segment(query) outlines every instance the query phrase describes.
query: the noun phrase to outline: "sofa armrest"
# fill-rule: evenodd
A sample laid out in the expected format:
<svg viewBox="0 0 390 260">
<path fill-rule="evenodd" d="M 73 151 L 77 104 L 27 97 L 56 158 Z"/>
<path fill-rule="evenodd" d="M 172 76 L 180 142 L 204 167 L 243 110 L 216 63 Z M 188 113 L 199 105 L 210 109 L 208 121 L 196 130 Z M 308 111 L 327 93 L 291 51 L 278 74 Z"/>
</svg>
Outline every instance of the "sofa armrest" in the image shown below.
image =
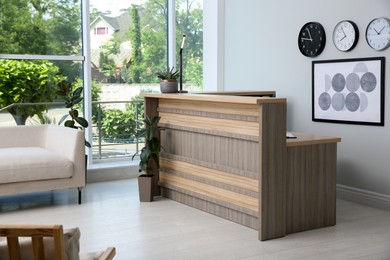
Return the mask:
<svg viewBox="0 0 390 260">
<path fill-rule="evenodd" d="M 45 148 L 52 151 L 63 155 L 69 159 L 74 162 L 74 168 L 76 178 L 84 178 L 85 183 L 85 141 L 84 132 L 80 130 L 74 129 L 67 127 L 55 125 L 49 125 L 47 129 L 46 138 L 44 145 Z"/>
</svg>

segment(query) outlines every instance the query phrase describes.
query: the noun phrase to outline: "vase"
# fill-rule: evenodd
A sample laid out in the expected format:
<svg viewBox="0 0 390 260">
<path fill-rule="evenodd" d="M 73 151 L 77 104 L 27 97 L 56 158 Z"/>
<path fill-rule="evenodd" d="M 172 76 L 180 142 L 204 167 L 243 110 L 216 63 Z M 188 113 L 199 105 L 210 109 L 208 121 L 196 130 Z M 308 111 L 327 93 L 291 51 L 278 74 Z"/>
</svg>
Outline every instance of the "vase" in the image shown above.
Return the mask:
<svg viewBox="0 0 390 260">
<path fill-rule="evenodd" d="M 149 202 L 153 201 L 153 191 L 152 187 L 153 179 L 153 175 L 147 175 L 143 174 L 138 177 L 138 182 L 139 196 L 140 202 Z"/>
<path fill-rule="evenodd" d="M 178 91 L 178 83 L 175 79 L 174 81 L 170 80 L 162 80 L 160 83 L 160 89 L 162 93 L 177 93 Z"/>
</svg>

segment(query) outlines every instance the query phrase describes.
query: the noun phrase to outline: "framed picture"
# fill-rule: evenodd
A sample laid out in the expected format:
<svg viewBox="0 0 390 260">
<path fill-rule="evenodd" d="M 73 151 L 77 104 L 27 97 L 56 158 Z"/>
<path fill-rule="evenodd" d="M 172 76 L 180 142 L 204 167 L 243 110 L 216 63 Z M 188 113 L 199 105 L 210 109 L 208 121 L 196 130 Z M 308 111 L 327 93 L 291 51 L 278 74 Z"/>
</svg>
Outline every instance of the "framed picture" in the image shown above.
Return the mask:
<svg viewBox="0 0 390 260">
<path fill-rule="evenodd" d="M 384 93 L 385 57 L 370 58 L 312 61 L 312 120 L 320 122 L 371 125 L 384 126 Z"/>
</svg>

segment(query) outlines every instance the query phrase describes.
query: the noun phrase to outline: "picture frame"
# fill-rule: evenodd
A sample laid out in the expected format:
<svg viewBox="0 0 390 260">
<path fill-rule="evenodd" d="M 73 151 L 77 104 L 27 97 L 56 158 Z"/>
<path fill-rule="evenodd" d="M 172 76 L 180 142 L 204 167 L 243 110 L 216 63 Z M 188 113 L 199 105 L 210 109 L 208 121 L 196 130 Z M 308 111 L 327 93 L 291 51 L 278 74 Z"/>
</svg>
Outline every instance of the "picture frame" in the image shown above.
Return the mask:
<svg viewBox="0 0 390 260">
<path fill-rule="evenodd" d="M 385 57 L 374 57 L 370 58 L 345 59 L 331 60 L 318 60 L 312 61 L 312 121 L 321 122 L 384 126 L 384 104 Z"/>
</svg>

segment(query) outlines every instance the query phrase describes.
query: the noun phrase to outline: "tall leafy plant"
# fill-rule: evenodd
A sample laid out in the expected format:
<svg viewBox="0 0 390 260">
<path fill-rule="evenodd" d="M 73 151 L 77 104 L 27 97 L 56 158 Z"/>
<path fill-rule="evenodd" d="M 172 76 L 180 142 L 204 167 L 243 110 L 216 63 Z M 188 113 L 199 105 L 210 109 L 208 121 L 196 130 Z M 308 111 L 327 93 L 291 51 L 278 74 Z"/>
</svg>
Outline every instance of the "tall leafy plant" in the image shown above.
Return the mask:
<svg viewBox="0 0 390 260">
<path fill-rule="evenodd" d="M 142 119 L 143 125 L 144 123 L 144 128 L 139 129 L 136 134 L 136 138 L 145 137 L 145 146 L 141 149 L 139 167 L 139 172 L 145 172 L 145 176 L 151 176 L 150 172 L 153 168 L 153 163 L 157 170 L 159 167 L 159 155 L 162 147 L 159 138 L 156 136 L 159 129 L 157 125 L 160 120 L 160 116 L 155 116 L 150 119 L 147 115 L 143 121 Z M 133 160 L 136 154 L 134 154 L 132 158 Z"/>
</svg>

